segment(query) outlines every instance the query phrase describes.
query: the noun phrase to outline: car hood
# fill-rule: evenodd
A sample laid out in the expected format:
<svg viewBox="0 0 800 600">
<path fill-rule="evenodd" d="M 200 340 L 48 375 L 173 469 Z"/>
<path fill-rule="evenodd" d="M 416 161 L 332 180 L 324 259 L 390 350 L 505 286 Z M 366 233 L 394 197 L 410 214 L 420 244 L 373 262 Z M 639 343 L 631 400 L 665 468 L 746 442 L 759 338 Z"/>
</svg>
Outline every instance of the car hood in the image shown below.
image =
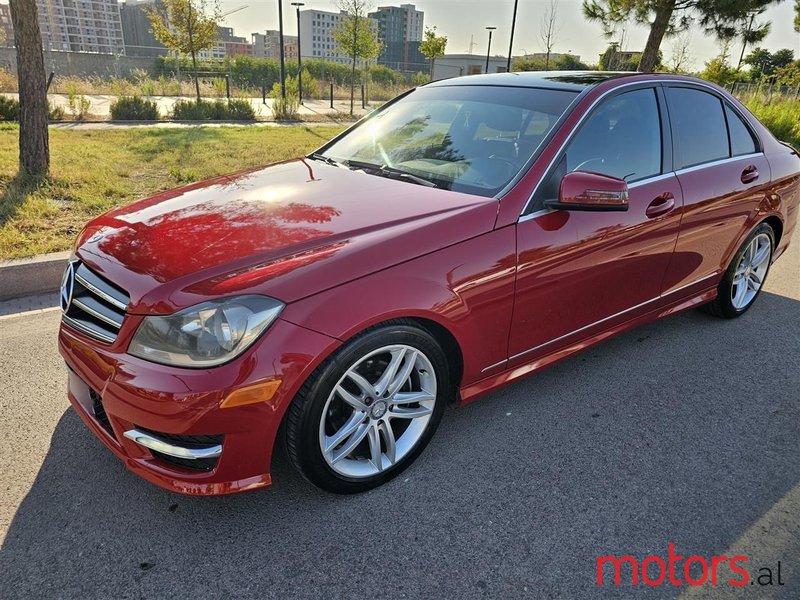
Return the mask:
<svg viewBox="0 0 800 600">
<path fill-rule="evenodd" d="M 496 218 L 498 201 L 379 177 L 306 159 L 299 159 L 214 179 L 175 189 L 109 212 L 90 222 L 79 237 L 77 257 L 131 294 L 130 313 L 163 314 L 215 297 L 245 293 L 262 293 L 289 302 L 492 230 Z"/>
</svg>

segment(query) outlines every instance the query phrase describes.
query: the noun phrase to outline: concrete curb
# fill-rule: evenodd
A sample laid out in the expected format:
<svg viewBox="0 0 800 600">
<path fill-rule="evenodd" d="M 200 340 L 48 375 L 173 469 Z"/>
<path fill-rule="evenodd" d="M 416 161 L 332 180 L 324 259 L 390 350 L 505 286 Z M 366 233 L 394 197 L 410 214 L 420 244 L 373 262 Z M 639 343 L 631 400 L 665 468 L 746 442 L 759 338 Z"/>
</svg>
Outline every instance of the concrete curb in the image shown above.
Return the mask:
<svg viewBox="0 0 800 600">
<path fill-rule="evenodd" d="M 32 258 L 22 259 L 0 260 L 0 301 L 34 295 L 55 292 L 60 288 L 61 279 L 71 252 L 67 251 L 36 256 Z"/>
</svg>

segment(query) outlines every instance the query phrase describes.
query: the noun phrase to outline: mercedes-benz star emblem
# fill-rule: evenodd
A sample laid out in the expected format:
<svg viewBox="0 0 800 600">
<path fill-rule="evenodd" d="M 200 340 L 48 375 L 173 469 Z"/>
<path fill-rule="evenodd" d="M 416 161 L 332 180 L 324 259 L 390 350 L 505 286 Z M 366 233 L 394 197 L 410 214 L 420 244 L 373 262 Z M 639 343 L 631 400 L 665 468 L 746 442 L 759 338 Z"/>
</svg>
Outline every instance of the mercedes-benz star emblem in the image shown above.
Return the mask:
<svg viewBox="0 0 800 600">
<path fill-rule="evenodd" d="M 62 312 L 66 313 L 69 308 L 72 298 L 74 283 L 74 265 L 71 261 L 67 267 L 61 282 L 60 295 L 60 299 Z"/>
</svg>

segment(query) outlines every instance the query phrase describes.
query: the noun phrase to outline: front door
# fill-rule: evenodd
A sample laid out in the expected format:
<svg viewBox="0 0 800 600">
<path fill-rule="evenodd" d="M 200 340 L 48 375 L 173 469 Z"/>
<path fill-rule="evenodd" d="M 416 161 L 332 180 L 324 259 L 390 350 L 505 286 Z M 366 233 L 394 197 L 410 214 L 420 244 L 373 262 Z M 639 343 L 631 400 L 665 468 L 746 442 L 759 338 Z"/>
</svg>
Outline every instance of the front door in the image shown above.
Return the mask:
<svg viewBox="0 0 800 600">
<path fill-rule="evenodd" d="M 655 87 L 644 87 L 620 93 L 601 102 L 569 142 L 552 170 L 535 193 L 530 214 L 522 217 L 517 225 L 518 277 L 509 351 L 511 367 L 577 342 L 593 333 L 655 306 L 661 294 L 662 282 L 677 241 L 683 198 L 677 178 L 671 171 L 669 144 L 660 116 L 660 104 Z M 625 179 L 629 182 L 629 209 L 625 212 L 594 212 L 541 210 L 543 200 L 557 197 L 559 183 L 565 173 L 579 170 L 601 173 Z"/>
</svg>

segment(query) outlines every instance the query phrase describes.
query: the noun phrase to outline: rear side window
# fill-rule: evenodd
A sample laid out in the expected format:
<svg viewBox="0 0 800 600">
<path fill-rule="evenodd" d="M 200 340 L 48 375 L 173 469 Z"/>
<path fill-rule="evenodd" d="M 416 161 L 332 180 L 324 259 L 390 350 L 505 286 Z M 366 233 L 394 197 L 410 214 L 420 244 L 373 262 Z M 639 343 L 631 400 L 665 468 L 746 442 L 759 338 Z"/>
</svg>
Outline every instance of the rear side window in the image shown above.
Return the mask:
<svg viewBox="0 0 800 600">
<path fill-rule="evenodd" d="M 730 136 L 731 152 L 732 156 L 739 156 L 753 153 L 757 151 L 756 143 L 750 130 L 738 115 L 729 107 L 725 105 L 725 110 Z"/>
<path fill-rule="evenodd" d="M 719 98 L 703 91 L 687 88 L 668 88 L 670 115 L 673 126 L 673 134 L 677 143 L 678 153 L 676 169 L 689 167 L 729 157 L 728 133 L 722 103 Z"/>
</svg>

